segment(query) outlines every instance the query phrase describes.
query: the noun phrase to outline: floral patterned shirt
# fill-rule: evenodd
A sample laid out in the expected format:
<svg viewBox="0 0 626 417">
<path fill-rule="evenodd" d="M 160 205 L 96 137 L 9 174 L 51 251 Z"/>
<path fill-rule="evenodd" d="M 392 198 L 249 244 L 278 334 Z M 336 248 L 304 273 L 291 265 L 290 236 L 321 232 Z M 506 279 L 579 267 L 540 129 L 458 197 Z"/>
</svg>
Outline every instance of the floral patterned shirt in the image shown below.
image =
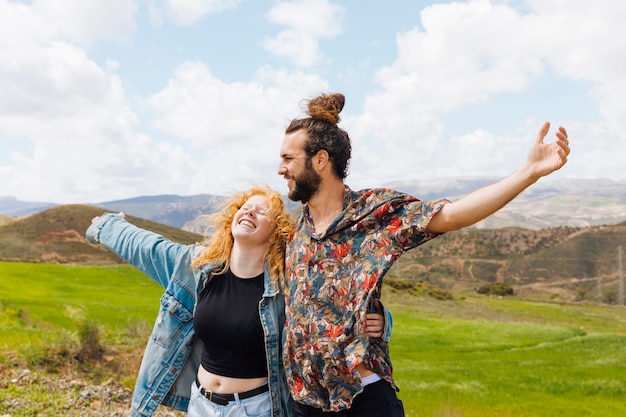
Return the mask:
<svg viewBox="0 0 626 417">
<path fill-rule="evenodd" d="M 395 261 L 403 252 L 426 242 L 438 235 L 424 232 L 430 220 L 448 200 L 422 202 L 414 197 L 388 189 L 372 189 L 353 191 L 346 187 L 344 195 L 344 209 L 323 234 L 316 234 L 306 203 L 287 248 L 286 259 L 287 278 L 286 301 L 286 319 L 284 361 L 290 390 L 295 401 L 327 411 L 338 411 L 350 408 L 354 396 L 363 390 L 357 366 L 363 363 L 395 387 L 387 342 L 380 338 L 367 338 L 365 315 L 372 300 L 380 298 L 383 277 Z"/>
</svg>

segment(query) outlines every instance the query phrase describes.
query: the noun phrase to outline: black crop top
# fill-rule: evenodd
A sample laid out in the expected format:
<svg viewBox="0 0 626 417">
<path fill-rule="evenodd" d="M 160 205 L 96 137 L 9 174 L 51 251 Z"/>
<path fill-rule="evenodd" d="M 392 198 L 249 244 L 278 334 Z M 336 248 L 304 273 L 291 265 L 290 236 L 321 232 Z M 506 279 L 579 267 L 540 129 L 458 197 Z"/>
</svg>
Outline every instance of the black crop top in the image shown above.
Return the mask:
<svg viewBox="0 0 626 417">
<path fill-rule="evenodd" d="M 194 330 L 203 343 L 201 364 L 207 371 L 219 375 L 236 378 L 254 378 L 267 376 L 267 362 L 265 352 L 264 336 L 259 313 L 259 302 L 264 291 L 263 273 L 253 278 L 243 279 L 235 276 L 229 269 L 225 274 L 213 276 L 201 292 L 193 320 Z"/>
</svg>

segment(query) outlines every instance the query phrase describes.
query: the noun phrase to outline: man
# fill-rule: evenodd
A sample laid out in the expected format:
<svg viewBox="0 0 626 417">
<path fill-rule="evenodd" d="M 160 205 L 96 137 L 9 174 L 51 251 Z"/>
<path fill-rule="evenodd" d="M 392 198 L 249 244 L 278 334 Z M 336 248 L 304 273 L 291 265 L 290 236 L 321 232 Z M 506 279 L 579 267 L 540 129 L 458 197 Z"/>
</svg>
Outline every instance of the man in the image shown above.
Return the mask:
<svg viewBox="0 0 626 417">
<path fill-rule="evenodd" d="M 382 278 L 401 254 L 443 233 L 469 226 L 496 212 L 538 179 L 559 169 L 566 163 L 569 150 L 566 130 L 560 126 L 556 133 L 556 140 L 549 145 L 542 142 L 549 131 L 549 122 L 543 125 L 524 165 L 509 177 L 473 192 L 454 203 L 444 200 L 422 202 L 409 195 L 386 189 L 351 190 L 344 184 L 351 152 L 349 135 L 337 126 L 345 100 L 343 95 L 335 93 L 318 97 L 308 102 L 308 118 L 293 120 L 288 127 L 280 150 L 281 160 L 278 171 L 288 182 L 289 198 L 303 203 L 303 210 L 287 248 L 286 258 L 287 296 L 284 361 L 291 393 L 295 401 L 293 416 L 344 416 L 395 417 L 404 415 L 393 379 L 386 339 L 368 337 L 364 317 L 381 294 Z"/>
</svg>

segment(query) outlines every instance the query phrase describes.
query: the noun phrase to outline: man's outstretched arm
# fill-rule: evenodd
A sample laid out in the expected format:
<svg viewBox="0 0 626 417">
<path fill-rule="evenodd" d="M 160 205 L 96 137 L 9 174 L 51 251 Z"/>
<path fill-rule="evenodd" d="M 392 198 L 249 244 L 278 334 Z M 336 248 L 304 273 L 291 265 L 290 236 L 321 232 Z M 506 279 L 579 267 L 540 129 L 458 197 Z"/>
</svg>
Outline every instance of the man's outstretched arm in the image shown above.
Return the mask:
<svg viewBox="0 0 626 417">
<path fill-rule="evenodd" d="M 531 148 L 526 161 L 523 166 L 514 173 L 497 182 L 474 191 L 455 202 L 446 204 L 431 220 L 426 231 L 436 233 L 442 233 L 460 229 L 474 224 L 499 210 L 523 191 L 542 177 L 548 175 L 564 166 L 570 152 L 567 132 L 563 127 L 559 127 L 556 133 L 556 141 L 545 145 L 544 140 L 550 128 L 549 122 L 545 122 Z"/>
</svg>

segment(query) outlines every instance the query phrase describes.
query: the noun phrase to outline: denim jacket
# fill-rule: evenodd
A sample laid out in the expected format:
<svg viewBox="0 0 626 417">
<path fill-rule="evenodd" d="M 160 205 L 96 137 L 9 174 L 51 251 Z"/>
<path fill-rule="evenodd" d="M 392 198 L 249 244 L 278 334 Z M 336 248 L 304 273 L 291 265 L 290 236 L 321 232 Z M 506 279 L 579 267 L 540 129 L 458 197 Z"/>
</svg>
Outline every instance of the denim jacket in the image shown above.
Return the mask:
<svg viewBox="0 0 626 417">
<path fill-rule="evenodd" d="M 134 226 L 116 214 L 106 213 L 93 222 L 85 233 L 90 243 L 101 243 L 166 289 L 160 300 L 160 309 L 144 354 L 132 399 L 131 417 L 152 416 L 160 403 L 183 411 L 188 409 L 191 387 L 195 379 L 200 362 L 202 342 L 194 336 L 193 316 L 199 293 L 211 275 L 211 266 L 205 266 L 198 270 L 191 266 L 192 260 L 200 254 L 204 247 L 199 245 L 185 245 L 174 243 L 160 235 Z M 282 360 L 282 327 L 285 321 L 284 297 L 266 268 L 264 278 L 265 289 L 259 304 L 260 315 L 265 338 L 272 416 L 287 417 L 291 415 L 292 401 L 287 387 Z"/>
</svg>

